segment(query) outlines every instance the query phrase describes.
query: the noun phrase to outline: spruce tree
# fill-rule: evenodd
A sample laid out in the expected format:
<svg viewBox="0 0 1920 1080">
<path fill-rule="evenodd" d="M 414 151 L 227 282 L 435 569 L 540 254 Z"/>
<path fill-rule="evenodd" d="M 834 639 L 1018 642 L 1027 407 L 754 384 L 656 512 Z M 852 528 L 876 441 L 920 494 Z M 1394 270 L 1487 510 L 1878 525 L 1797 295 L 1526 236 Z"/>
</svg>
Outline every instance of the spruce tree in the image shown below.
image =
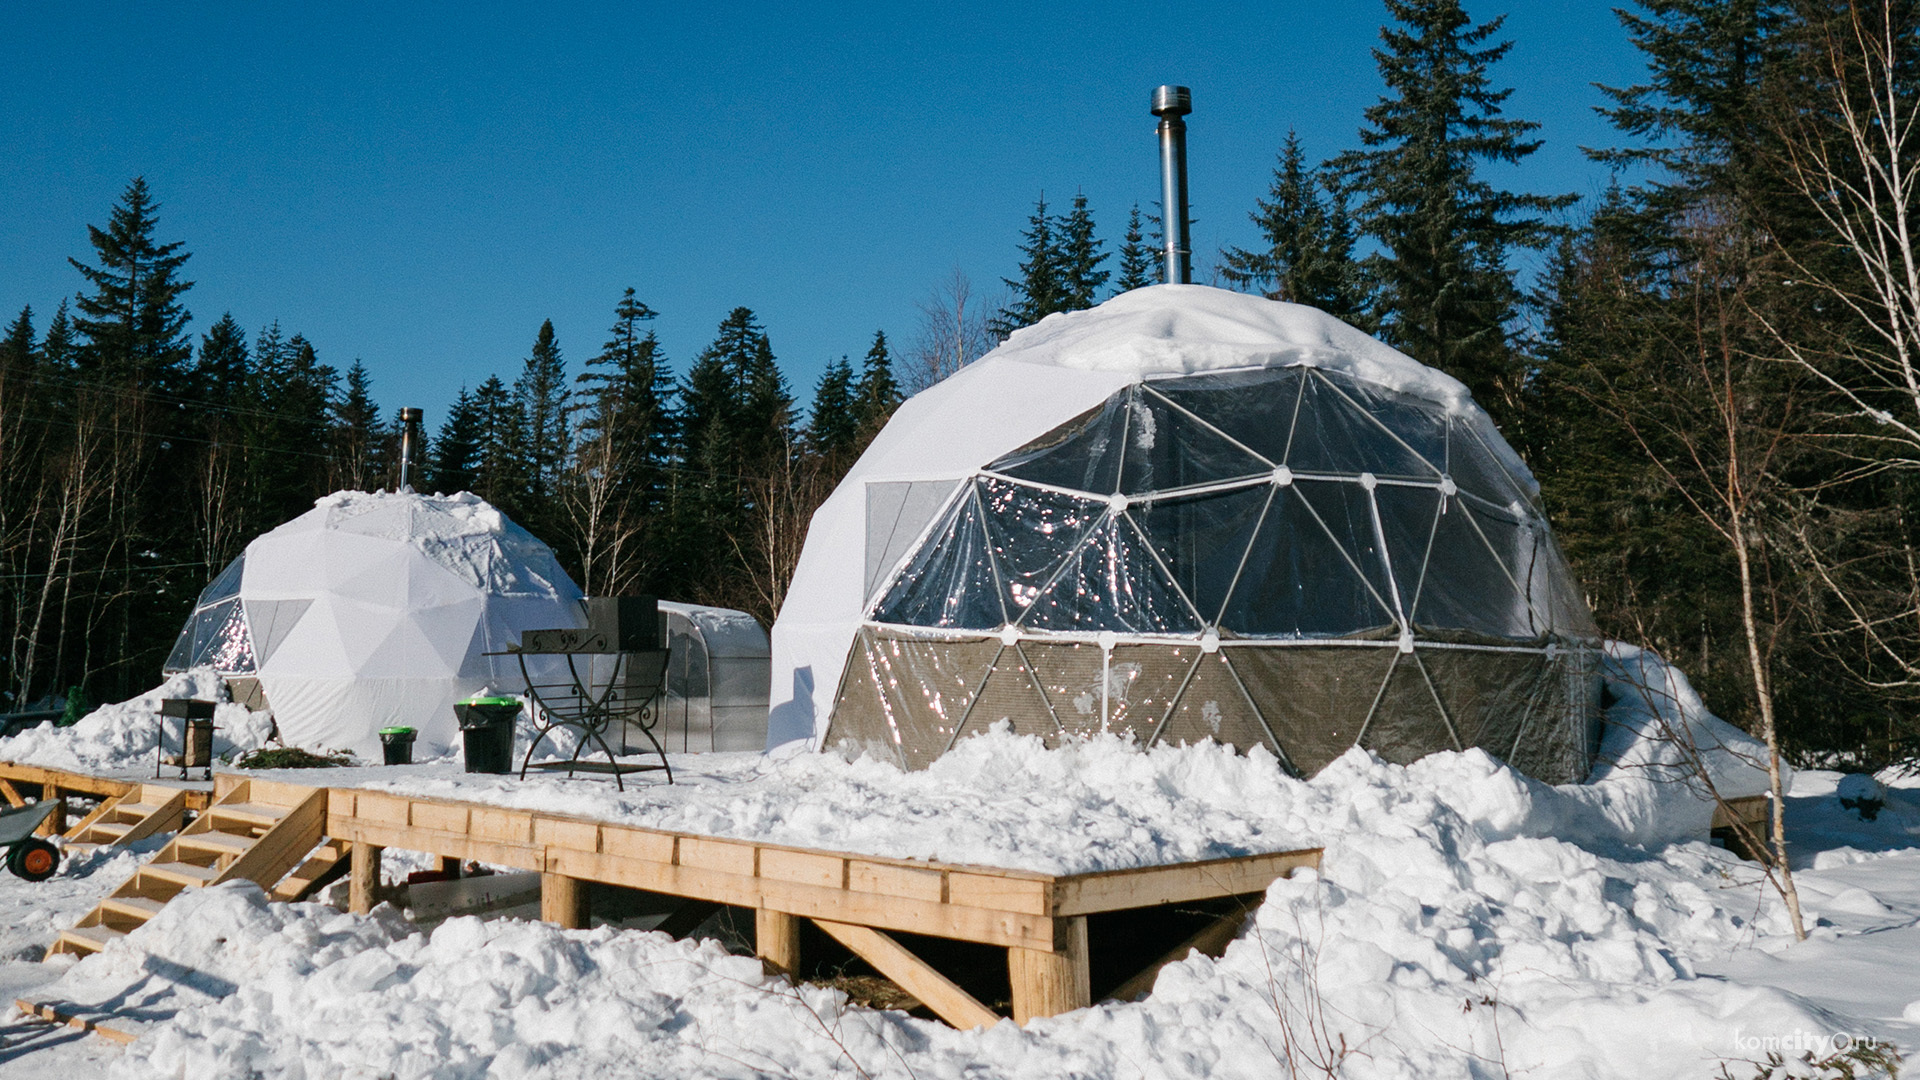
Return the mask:
<svg viewBox="0 0 1920 1080">
<path fill-rule="evenodd" d="M 1647 211 L 1673 215 L 1698 192 L 1715 191 L 1750 210 L 1764 194 L 1753 181 L 1765 155 L 1765 82 L 1775 71 L 1789 40 L 1782 32 L 1792 7 L 1777 0 L 1638 0 L 1638 11 L 1620 9 L 1617 14 L 1633 43 L 1647 59 L 1648 81 L 1625 88 L 1600 87 L 1614 104 L 1600 111 L 1621 133 L 1636 141 L 1627 147 L 1590 152 L 1595 159 L 1618 168 L 1654 167 L 1647 186 L 1631 192 Z"/>
<path fill-rule="evenodd" d="M 1507 335 L 1521 298 L 1508 259 L 1514 248 L 1542 248 L 1554 239 L 1557 230 L 1540 216 L 1568 206 L 1573 197 L 1520 194 L 1495 187 L 1479 175 L 1480 164 L 1520 162 L 1539 149 L 1540 141 L 1526 138 L 1539 125 L 1502 116 L 1502 105 L 1512 91 L 1492 88 L 1489 69 L 1509 51 L 1512 42 L 1489 44 L 1505 17 L 1474 26 L 1457 0 L 1385 0 L 1395 24 L 1380 31 L 1384 46 L 1373 53 L 1389 94 L 1366 110 L 1361 149 L 1342 154 L 1331 163 L 1362 198 L 1357 214 L 1384 250 L 1371 260 L 1385 337 L 1410 355 L 1459 377 L 1498 418 L 1511 413 L 1520 388 L 1522 367 Z"/>
<path fill-rule="evenodd" d="M 478 486 L 485 426 L 480 406 L 475 396 L 462 385 L 435 438 L 430 453 L 423 453 L 420 460 L 430 462 L 429 483 L 421 485 L 444 495 L 475 490 Z"/>
<path fill-rule="evenodd" d="M 1142 219 L 1139 207 L 1136 202 L 1130 208 L 1127 226 L 1119 252 L 1119 276 L 1115 286 L 1119 293 L 1158 283 L 1153 249 L 1145 242 L 1142 230 Z"/>
<path fill-rule="evenodd" d="M 155 241 L 159 204 L 154 202 L 143 177 L 133 180 L 112 212 L 106 229 L 88 226 L 97 266 L 69 259 L 95 291 L 76 297 L 75 329 L 87 340 L 82 356 L 87 369 L 128 387 L 178 391 L 193 351 L 187 329 L 191 317 L 180 298 L 194 284 L 177 276 L 189 256 L 178 242 L 162 244 Z"/>
<path fill-rule="evenodd" d="M 245 332 L 229 311 L 202 336 L 193 380 L 197 394 L 218 408 L 231 408 L 244 396 L 249 374 L 249 350 Z"/>
<path fill-rule="evenodd" d="M 1062 291 L 1062 310 L 1085 310 L 1095 304 L 1112 272 L 1098 268 L 1109 256 L 1100 250 L 1104 244 L 1095 237 L 1095 225 L 1084 194 L 1076 194 L 1069 213 L 1059 224 Z"/>
<path fill-rule="evenodd" d="M 1022 254 L 1019 279 L 1002 279 L 1012 292 L 1010 302 L 990 321 L 989 330 L 1003 340 L 1015 330 L 1035 323 L 1049 314 L 1068 309 L 1068 284 L 1061 238 L 1056 235 L 1059 222 L 1048 214 L 1044 193 L 1038 200 L 1019 249 Z"/>
<path fill-rule="evenodd" d="M 807 432 L 809 447 L 823 459 L 836 465 L 851 456 L 860 434 L 860 425 L 856 405 L 852 367 L 844 356 L 830 363 L 816 385 Z"/>
<path fill-rule="evenodd" d="M 1264 245 L 1254 250 L 1230 248 L 1223 253 L 1222 277 L 1237 287 L 1255 289 L 1268 298 L 1313 306 L 1356 325 L 1365 325 L 1365 300 L 1360 269 L 1352 254 L 1355 236 L 1342 199 L 1336 191 L 1322 192 L 1322 180 L 1306 162 L 1296 133 L 1288 132 L 1267 198 L 1258 200 L 1250 218 L 1260 230 Z"/>
<path fill-rule="evenodd" d="M 51 370 L 63 370 L 73 368 L 77 351 L 67 301 L 63 298 L 49 324 L 40 349 L 40 361 L 45 368 Z"/>
<path fill-rule="evenodd" d="M 550 501 L 555 498 L 573 441 L 568 420 L 569 398 L 564 362 L 551 319 L 542 324 L 513 391 L 522 415 L 521 425 L 524 433 L 525 471 L 528 500 L 524 509 L 536 520 L 528 523 L 530 528 L 550 522 Z"/>
<path fill-rule="evenodd" d="M 779 370 L 767 336 L 749 308 L 735 308 L 720 324 L 714 342 L 698 355 L 683 390 L 687 444 L 694 455 L 704 456 L 713 472 L 730 472 L 744 465 L 750 468 L 762 462 L 783 443 L 791 422 L 792 397 Z"/>
<path fill-rule="evenodd" d="M 860 431 L 859 445 L 862 450 L 886 423 L 904 398 L 892 370 L 892 357 L 884 330 L 876 330 L 874 339 L 864 359 L 861 374 L 854 393 L 854 406 Z"/>
<path fill-rule="evenodd" d="M 479 424 L 479 436 L 476 442 L 476 476 L 473 491 L 515 517 L 524 516 L 527 489 L 524 416 L 511 389 L 495 374 L 483 382 L 474 392 L 474 406 Z"/>
<path fill-rule="evenodd" d="M 700 582 L 704 596 L 739 598 L 731 589 L 742 571 L 736 546 L 754 543 L 749 520 L 755 487 L 782 470 L 788 461 L 793 400 L 776 365 L 768 337 L 749 308 L 735 308 L 720 324 L 715 340 L 695 358 L 682 387 L 681 454 L 690 475 L 675 499 L 672 530 L 675 573 Z"/>
<path fill-rule="evenodd" d="M 37 353 L 31 306 L 26 305 L 0 336 L 0 363 L 22 372 L 32 367 L 37 359 Z"/>
<path fill-rule="evenodd" d="M 628 288 L 616 306 L 616 320 L 600 353 L 588 360 L 577 379 L 587 397 L 581 428 L 584 439 L 604 442 L 607 458 L 629 473 L 634 490 L 643 500 L 638 512 L 646 512 L 657 500 L 665 480 L 661 472 L 670 465 L 675 436 L 675 385 L 655 333 L 646 327 L 658 314 L 636 298 L 634 289 Z"/>
<path fill-rule="evenodd" d="M 378 462 L 387 432 L 371 389 L 371 378 L 363 362 L 356 358 L 346 373 L 343 391 L 332 404 L 332 485 L 355 490 L 368 490 L 381 485 L 382 474 Z"/>
</svg>

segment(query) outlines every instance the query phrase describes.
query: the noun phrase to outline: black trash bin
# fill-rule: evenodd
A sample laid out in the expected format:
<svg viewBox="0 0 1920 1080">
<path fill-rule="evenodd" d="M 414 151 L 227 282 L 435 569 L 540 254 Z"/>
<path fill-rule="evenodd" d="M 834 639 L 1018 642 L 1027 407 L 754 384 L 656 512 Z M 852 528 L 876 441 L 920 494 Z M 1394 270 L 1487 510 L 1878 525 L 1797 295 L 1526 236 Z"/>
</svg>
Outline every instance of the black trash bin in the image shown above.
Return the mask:
<svg viewBox="0 0 1920 1080">
<path fill-rule="evenodd" d="M 465 767 L 467 773 L 507 774 L 513 771 L 512 763 L 515 722 L 522 708 L 521 701 L 511 697 L 474 697 L 454 705 L 463 736 Z"/>
<path fill-rule="evenodd" d="M 403 726 L 380 729 L 379 734 L 383 745 L 384 763 L 388 765 L 406 765 L 412 763 L 412 748 L 417 735 L 417 729 Z"/>
</svg>

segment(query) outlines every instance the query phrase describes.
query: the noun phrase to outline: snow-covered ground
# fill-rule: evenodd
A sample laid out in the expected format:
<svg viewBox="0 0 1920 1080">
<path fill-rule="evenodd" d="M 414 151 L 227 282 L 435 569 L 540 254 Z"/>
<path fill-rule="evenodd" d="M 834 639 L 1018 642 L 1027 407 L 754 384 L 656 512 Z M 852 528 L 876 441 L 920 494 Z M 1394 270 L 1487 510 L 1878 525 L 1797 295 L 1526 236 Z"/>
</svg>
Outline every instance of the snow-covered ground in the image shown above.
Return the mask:
<svg viewBox="0 0 1920 1080">
<path fill-rule="evenodd" d="M 1752 1076 L 1769 1051 L 1822 1056 L 1857 1039 L 1920 1047 L 1920 784 L 1892 777 L 1873 821 L 1840 805 L 1836 774 L 1800 773 L 1787 809 L 1795 864 L 1814 936 L 1795 945 L 1781 904 L 1751 865 L 1697 839 L 1671 842 L 1660 822 L 1691 796 L 1635 736 L 1657 715 L 1709 742 L 1739 743 L 1698 710 L 1690 691 L 1639 654 L 1619 653 L 1614 675 L 1662 693 L 1615 710 L 1628 763 L 1600 784 L 1554 789 L 1524 779 L 1482 753 L 1440 754 L 1402 768 L 1354 751 L 1308 782 L 1287 779 L 1271 759 L 1208 747 L 1140 749 L 1102 738 L 1051 751 L 1005 732 L 974 739 L 933 769 L 911 775 L 825 753 L 756 762 L 716 759 L 671 795 L 642 779 L 623 797 L 599 781 L 510 782 L 450 775 L 445 766 L 338 777 L 533 806 L 573 793 L 567 811 L 614 815 L 669 827 L 900 854 L 1072 870 L 1324 843 L 1323 868 L 1281 882 L 1222 959 L 1193 958 L 1165 969 L 1149 999 L 970 1032 L 850 1005 L 833 989 L 792 986 L 712 944 L 625 930 L 564 931 L 534 922 L 454 918 L 423 934 L 388 910 L 353 917 L 318 904 L 272 905 L 243 883 L 178 900 L 131 938 L 82 963 L 0 965 L 9 988 L 37 979 L 36 997 L 111 1004 L 135 1015 L 143 1036 L 125 1052 L 16 1019 L 1 1029 L 0 1077 L 524 1077 L 673 1076 L 1102 1077 L 1677 1077 Z M 0 878 L 0 954 L 36 945 L 124 877 L 133 855 L 76 865 L 43 887 Z"/>
</svg>

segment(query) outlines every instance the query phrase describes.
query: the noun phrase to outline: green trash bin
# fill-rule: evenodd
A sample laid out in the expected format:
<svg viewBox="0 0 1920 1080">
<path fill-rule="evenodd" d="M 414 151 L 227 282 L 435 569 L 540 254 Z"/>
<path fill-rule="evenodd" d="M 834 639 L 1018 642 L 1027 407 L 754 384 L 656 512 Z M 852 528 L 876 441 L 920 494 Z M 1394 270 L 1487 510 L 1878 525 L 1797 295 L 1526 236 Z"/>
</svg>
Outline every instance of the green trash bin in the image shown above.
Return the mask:
<svg viewBox="0 0 1920 1080">
<path fill-rule="evenodd" d="M 381 729 L 379 733 L 383 746 L 384 764 L 389 765 L 403 765 L 412 764 L 412 752 L 418 729 L 402 726 Z"/>
<path fill-rule="evenodd" d="M 455 709 L 463 739 L 465 769 L 467 773 L 507 774 L 513 771 L 512 763 L 515 722 L 522 709 L 522 703 L 514 697 L 491 696 L 477 696 L 455 704 Z"/>
</svg>

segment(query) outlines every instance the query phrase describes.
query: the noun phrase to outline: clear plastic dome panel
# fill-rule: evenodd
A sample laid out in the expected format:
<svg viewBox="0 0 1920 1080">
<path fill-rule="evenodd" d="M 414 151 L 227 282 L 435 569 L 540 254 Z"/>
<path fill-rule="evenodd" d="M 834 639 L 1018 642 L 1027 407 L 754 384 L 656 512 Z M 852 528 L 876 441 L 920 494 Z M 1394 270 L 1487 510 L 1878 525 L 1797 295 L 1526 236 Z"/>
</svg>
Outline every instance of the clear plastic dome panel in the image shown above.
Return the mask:
<svg viewBox="0 0 1920 1080">
<path fill-rule="evenodd" d="M 1000 587 L 993 566 L 990 542 L 977 497 L 971 488 L 965 488 L 877 605 L 874 617 L 883 622 L 942 628 L 993 629 L 1006 622 L 999 599 Z"/>
<path fill-rule="evenodd" d="M 1284 463 L 1296 472 L 1349 475 L 1369 473 L 1379 476 L 1435 481 L 1441 476 L 1441 466 L 1418 453 L 1380 421 L 1361 408 L 1354 393 L 1336 385 L 1324 375 L 1314 371 L 1304 382 Z M 1434 424 L 1440 433 L 1439 445 L 1444 446 L 1444 421 L 1435 416 L 1424 421 Z"/>
<path fill-rule="evenodd" d="M 1248 567 L 1256 577 L 1265 571 L 1247 558 L 1248 548 L 1276 490 L 1268 484 L 1209 495 L 1155 500 L 1130 506 L 1127 513 L 1136 522 L 1168 568 L 1175 583 L 1210 625 L 1218 622 L 1236 581 Z"/>
<path fill-rule="evenodd" d="M 1308 377 L 1303 367 L 1203 374 L 1145 383 L 1145 393 L 1172 403 L 1202 419 L 1242 447 L 1261 458 L 1267 469 L 1283 463 L 1303 381 Z"/>
<path fill-rule="evenodd" d="M 1198 634 L 1203 627 L 1158 564 L 1147 543 L 1123 514 L 1111 513 L 1093 530 L 1068 564 L 1019 619 L 1019 625 L 1032 630 L 1097 632 L 1106 630 L 1135 634 Z"/>
<path fill-rule="evenodd" d="M 1371 535 L 1370 513 L 1364 505 L 1365 493 L 1357 485 L 1301 482 L 1276 490 L 1247 556 L 1246 565 L 1219 618 L 1221 633 L 1244 637 L 1311 637 L 1378 636 L 1396 623 L 1385 578 Z"/>
<path fill-rule="evenodd" d="M 1476 496 L 1497 507 L 1531 506 L 1532 501 L 1507 468 L 1501 464 L 1476 431 L 1473 423 L 1463 418 L 1456 418 L 1449 425 L 1448 451 L 1450 476 L 1460 491 Z"/>
<path fill-rule="evenodd" d="M 990 470 L 1032 482 L 1102 495 L 1116 492 L 1120 459 L 1119 448 L 1125 436 L 1127 419 L 1126 394 L 1112 396 L 1103 405 L 1065 424 L 1023 448 L 990 464 Z"/>
<path fill-rule="evenodd" d="M 976 481 L 978 499 L 984 510 L 999 587 L 1004 592 L 1005 612 L 1015 618 L 1037 599 L 1107 509 L 1106 504 L 987 477 Z"/>
<path fill-rule="evenodd" d="M 1508 565 L 1488 544 L 1484 530 L 1475 528 L 1474 515 L 1479 514 L 1465 499 L 1442 497 L 1437 490 L 1381 486 L 1374 492 L 1404 613 L 1416 629 L 1462 632 L 1516 640 L 1532 640 L 1542 632 Z M 1496 528 L 1492 534 L 1516 543 L 1519 539 Z"/>
<path fill-rule="evenodd" d="M 203 607 L 221 601 L 231 599 L 239 595 L 244 568 L 245 557 L 243 555 L 233 559 L 202 591 L 196 603 L 196 607 Z"/>
<path fill-rule="evenodd" d="M 1119 491 L 1132 495 L 1242 479 L 1269 474 L 1273 465 L 1212 426 L 1152 391 L 1137 387 L 1131 393 Z"/>
</svg>

